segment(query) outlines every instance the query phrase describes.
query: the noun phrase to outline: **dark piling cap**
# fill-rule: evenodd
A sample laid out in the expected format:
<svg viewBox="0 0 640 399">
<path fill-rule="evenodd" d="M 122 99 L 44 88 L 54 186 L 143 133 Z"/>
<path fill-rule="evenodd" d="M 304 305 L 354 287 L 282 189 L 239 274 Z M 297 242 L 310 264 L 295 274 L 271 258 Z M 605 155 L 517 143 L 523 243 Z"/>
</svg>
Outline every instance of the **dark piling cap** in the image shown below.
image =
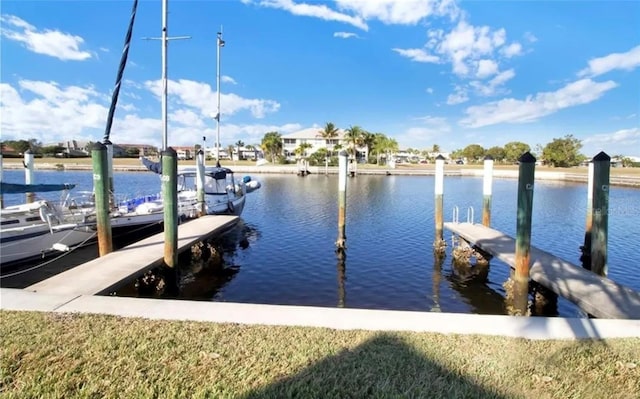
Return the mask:
<svg viewBox="0 0 640 399">
<path fill-rule="evenodd" d="M 91 151 L 106 151 L 107 149 L 105 145 L 99 142 L 96 142 L 91 145 Z"/>
<path fill-rule="evenodd" d="M 440 154 L 434 159 L 439 160 L 445 160 L 445 158 L 446 157 L 442 156 L 442 154 Z"/>
<path fill-rule="evenodd" d="M 486 155 L 484 158 L 485 162 L 487 160 L 494 160 L 494 158 L 490 155 Z"/>
<path fill-rule="evenodd" d="M 161 156 L 176 157 L 177 155 L 177 153 L 172 147 L 168 147 L 167 149 L 161 152 Z"/>
<path fill-rule="evenodd" d="M 346 151 L 345 150 L 341 150 L 339 153 L 339 156 L 346 156 L 348 155 Z"/>
<path fill-rule="evenodd" d="M 536 158 L 528 151 L 526 152 L 517 160 L 521 163 L 534 163 L 536 162 Z"/>
<path fill-rule="evenodd" d="M 594 162 L 603 161 L 610 161 L 611 159 L 611 157 L 604 152 L 602 151 L 596 155 L 593 159 L 592 161 Z"/>
</svg>

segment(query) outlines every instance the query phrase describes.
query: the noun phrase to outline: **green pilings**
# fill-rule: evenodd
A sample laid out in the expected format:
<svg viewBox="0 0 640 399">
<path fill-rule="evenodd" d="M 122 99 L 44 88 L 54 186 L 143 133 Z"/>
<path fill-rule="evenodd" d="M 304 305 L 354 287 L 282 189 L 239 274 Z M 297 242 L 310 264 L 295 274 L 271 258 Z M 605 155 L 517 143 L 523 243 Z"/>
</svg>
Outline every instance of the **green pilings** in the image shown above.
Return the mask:
<svg viewBox="0 0 640 399">
<path fill-rule="evenodd" d="M 346 151 L 341 151 L 339 154 L 339 160 L 338 173 L 339 177 L 338 182 L 338 236 L 336 243 L 337 250 L 344 250 L 346 247 L 346 211 L 347 197 L 346 193 L 347 181 L 347 174 L 348 164 Z"/>
<path fill-rule="evenodd" d="M 536 160 L 534 156 L 527 151 L 519 159 L 519 176 L 518 181 L 517 214 L 516 246 L 515 259 L 515 281 L 529 281 L 531 235 L 531 228 L 535 171 L 535 164 Z"/>
<path fill-rule="evenodd" d="M 108 167 L 108 155 L 106 146 L 101 143 L 94 143 L 91 150 L 93 173 L 93 179 L 95 199 L 95 207 L 98 239 L 99 255 L 103 256 L 113 251 L 112 234 L 110 221 Z"/>
<path fill-rule="evenodd" d="M 435 215 L 435 230 L 434 251 L 438 254 L 444 254 L 446 249 L 446 244 L 443 238 L 443 203 L 444 181 L 444 163 L 445 159 L 442 155 L 438 155 L 435 164 L 435 185 L 434 189 Z"/>
<path fill-rule="evenodd" d="M 164 234 L 165 238 L 164 253 L 164 261 L 166 265 L 171 268 L 177 267 L 178 259 L 178 252 L 177 248 L 178 236 L 178 214 L 177 191 L 177 152 L 170 147 L 161 153 L 162 163 L 162 188 L 164 216 Z"/>
<path fill-rule="evenodd" d="M 592 233 L 593 211 L 593 198 L 594 176 L 594 166 L 593 162 L 589 162 L 588 171 L 587 203 L 584 241 L 583 246 L 580 247 L 582 253 L 580 258 L 583 268 L 591 271 L 591 247 Z"/>
<path fill-rule="evenodd" d="M 483 190 L 483 201 L 482 224 L 485 226 L 489 227 L 491 223 L 491 213 L 492 191 L 493 166 L 494 162 L 493 157 L 489 155 L 484 158 Z"/>
<path fill-rule="evenodd" d="M 607 261 L 609 197 L 610 177 L 610 158 L 605 152 L 601 152 L 592 159 L 593 167 L 593 193 L 591 241 L 591 271 L 602 276 L 607 276 Z"/>
<path fill-rule="evenodd" d="M 107 152 L 107 159 L 108 181 L 109 199 L 110 209 L 115 209 L 116 207 L 114 183 L 113 174 L 113 145 L 111 141 L 107 139 L 102 143 L 106 146 Z"/>
</svg>

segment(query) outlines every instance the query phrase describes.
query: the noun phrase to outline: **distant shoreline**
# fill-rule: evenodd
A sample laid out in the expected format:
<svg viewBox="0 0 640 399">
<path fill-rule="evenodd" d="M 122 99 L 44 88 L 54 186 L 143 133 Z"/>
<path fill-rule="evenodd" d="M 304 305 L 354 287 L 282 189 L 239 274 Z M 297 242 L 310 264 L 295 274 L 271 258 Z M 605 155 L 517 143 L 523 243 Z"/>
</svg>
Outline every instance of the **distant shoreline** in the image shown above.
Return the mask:
<svg viewBox="0 0 640 399">
<path fill-rule="evenodd" d="M 357 174 L 366 175 L 431 176 L 435 174 L 434 164 L 421 166 L 413 165 L 400 165 L 393 169 L 368 165 L 359 167 Z M 536 180 L 546 180 L 585 183 L 587 182 L 587 168 L 567 168 L 559 169 L 540 167 L 536 169 Z M 243 162 L 235 165 L 223 164 L 237 173 L 268 174 L 295 174 L 299 171 L 296 165 L 270 165 L 256 166 Z M 35 163 L 35 170 L 41 170 L 88 171 L 92 170 L 91 161 L 86 159 L 79 160 L 73 159 L 60 159 L 60 162 L 50 162 L 38 159 Z M 611 185 L 640 188 L 640 169 L 612 169 L 611 178 Z M 460 167 L 459 165 L 445 165 L 445 176 L 483 177 L 483 165 L 476 165 Z M 121 160 L 115 159 L 114 164 L 114 172 L 147 172 L 146 168 L 136 159 L 127 159 Z M 518 178 L 518 166 L 508 166 L 500 165 L 493 169 L 493 178 Z M 14 159 L 8 160 L 4 159 L 2 168 L 8 170 L 24 169 L 22 159 L 18 160 Z M 310 166 L 308 169 L 311 174 L 325 174 L 325 166 Z M 327 171 L 330 174 L 337 174 L 337 167 L 329 167 Z M 181 161 L 178 166 L 192 165 L 193 161 Z"/>
</svg>

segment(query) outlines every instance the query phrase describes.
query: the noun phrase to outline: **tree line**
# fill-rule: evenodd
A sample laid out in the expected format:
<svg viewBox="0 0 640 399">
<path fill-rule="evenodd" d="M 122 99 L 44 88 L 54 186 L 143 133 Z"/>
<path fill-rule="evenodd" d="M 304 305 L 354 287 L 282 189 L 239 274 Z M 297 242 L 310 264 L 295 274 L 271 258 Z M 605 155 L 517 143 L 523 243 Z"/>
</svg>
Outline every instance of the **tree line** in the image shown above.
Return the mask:
<svg viewBox="0 0 640 399">
<path fill-rule="evenodd" d="M 485 157 L 490 156 L 498 163 L 512 164 L 517 163 L 520 156 L 526 152 L 530 152 L 545 164 L 555 167 L 569 167 L 576 166 L 590 158 L 581 153 L 582 141 L 570 134 L 560 138 L 555 138 L 544 146 L 538 144 L 534 150 L 526 143 L 518 141 L 507 142 L 504 146 L 496 146 L 485 148 L 478 144 L 471 144 L 461 149 L 457 149 L 450 153 L 451 159 L 464 159 L 468 163 L 481 163 Z M 352 155 L 358 155 L 357 148 L 367 148 L 370 163 L 380 163 L 382 158 L 388 159 L 393 154 L 399 152 L 399 146 L 396 140 L 382 133 L 371 133 L 356 125 L 345 130 L 346 149 Z M 265 134 L 261 143 L 261 147 L 267 158 L 274 162 L 284 162 L 285 157 L 282 136 L 278 131 L 272 131 Z M 405 152 L 419 158 L 432 161 L 441 151 L 441 147 L 435 143 L 432 147 L 425 149 L 408 148 Z M 343 147 L 336 140 L 336 144 L 330 144 L 310 156 L 311 162 L 322 160 L 333 155 Z M 318 130 L 317 137 L 325 139 L 329 143 L 338 137 L 338 129 L 333 123 L 327 122 L 323 128 Z M 310 148 L 311 144 L 301 144 L 295 151 L 296 156 L 307 156 L 306 150 Z M 632 166 L 634 162 L 630 158 L 620 155 L 612 156 L 622 161 L 623 166 Z"/>
</svg>

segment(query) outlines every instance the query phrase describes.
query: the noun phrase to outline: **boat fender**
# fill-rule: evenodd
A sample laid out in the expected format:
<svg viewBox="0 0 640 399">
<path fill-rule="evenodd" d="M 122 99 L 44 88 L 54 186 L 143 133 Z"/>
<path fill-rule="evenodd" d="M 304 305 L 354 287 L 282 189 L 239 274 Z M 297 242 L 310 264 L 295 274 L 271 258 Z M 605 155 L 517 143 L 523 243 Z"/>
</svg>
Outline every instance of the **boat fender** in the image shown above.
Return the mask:
<svg viewBox="0 0 640 399">
<path fill-rule="evenodd" d="M 231 214 L 234 214 L 235 213 L 235 209 L 233 204 L 232 201 L 229 201 L 228 204 L 228 209 Z"/>
</svg>

